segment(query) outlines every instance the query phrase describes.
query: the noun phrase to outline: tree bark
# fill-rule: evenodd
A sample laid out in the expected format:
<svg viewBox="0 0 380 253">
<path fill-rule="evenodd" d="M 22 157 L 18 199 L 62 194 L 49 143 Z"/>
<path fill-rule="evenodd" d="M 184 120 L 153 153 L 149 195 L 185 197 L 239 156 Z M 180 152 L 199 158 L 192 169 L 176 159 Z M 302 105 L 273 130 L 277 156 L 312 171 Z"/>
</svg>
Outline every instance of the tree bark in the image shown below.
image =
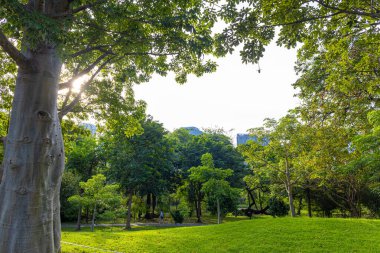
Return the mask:
<svg viewBox="0 0 380 253">
<path fill-rule="evenodd" d="M 87 225 L 89 223 L 89 219 L 90 211 L 89 213 L 89 208 L 87 205 L 85 213 L 85 219 Z"/>
<path fill-rule="evenodd" d="M 285 158 L 285 167 L 286 185 L 286 190 L 288 194 L 289 204 L 290 209 L 291 213 L 291 216 L 294 217 L 296 216 L 293 197 L 293 192 L 291 178 L 290 171 L 287 158 L 286 160 Z"/>
<path fill-rule="evenodd" d="M 61 64 L 55 48 L 47 46 L 40 46 L 38 50 L 25 52 L 33 67 L 29 68 L 19 68 L 16 83 L 9 130 L 3 164 L 3 173 L 0 184 L 0 252 L 18 252 L 49 253 L 60 252 L 60 213 L 59 192 L 64 165 L 64 155 L 62 135 L 57 113 L 57 103 L 58 81 L 61 69 Z"/>
<path fill-rule="evenodd" d="M 152 193 L 152 217 L 154 217 L 155 210 L 157 202 L 157 200 L 156 195 Z"/>
<path fill-rule="evenodd" d="M 292 190 L 292 186 L 290 184 L 288 187 L 288 191 L 289 205 L 291 213 L 291 216 L 294 217 L 296 216 L 294 204 L 293 194 Z"/>
<path fill-rule="evenodd" d="M 196 201 L 196 209 L 197 219 L 197 223 L 202 223 L 202 222 L 201 215 L 202 217 L 201 210 L 201 201 L 202 200 L 198 199 Z"/>
<path fill-rule="evenodd" d="M 132 202 L 133 192 L 131 191 L 129 191 L 128 194 L 127 206 L 128 210 L 127 211 L 126 224 L 125 229 L 130 230 L 131 228 L 131 220 L 132 206 Z"/>
<path fill-rule="evenodd" d="M 299 201 L 299 207 L 298 205 L 297 215 L 301 216 L 299 215 L 301 215 L 301 211 L 303 206 L 303 202 L 302 204 L 303 199 L 302 196 L 300 196 Z"/>
<path fill-rule="evenodd" d="M 93 209 L 92 217 L 91 228 L 92 233 L 94 230 L 95 221 L 96 213 L 96 202 Z"/>
<path fill-rule="evenodd" d="M 219 198 L 217 198 L 217 214 L 218 218 L 217 216 L 218 220 L 217 218 L 218 221 L 218 224 L 220 224 L 220 207 Z"/>
<path fill-rule="evenodd" d="M 82 205 L 79 205 L 79 208 L 77 218 L 77 222 L 76 229 L 77 231 L 81 230 L 81 219 L 82 209 Z"/>
<path fill-rule="evenodd" d="M 312 211 L 311 202 L 311 196 L 310 189 L 309 187 L 307 188 L 306 189 L 307 204 L 308 208 L 308 217 L 310 217 L 311 219 L 312 215 Z"/>
<path fill-rule="evenodd" d="M 150 217 L 151 203 L 151 194 L 149 193 L 147 194 L 146 207 L 146 217 Z"/>
</svg>

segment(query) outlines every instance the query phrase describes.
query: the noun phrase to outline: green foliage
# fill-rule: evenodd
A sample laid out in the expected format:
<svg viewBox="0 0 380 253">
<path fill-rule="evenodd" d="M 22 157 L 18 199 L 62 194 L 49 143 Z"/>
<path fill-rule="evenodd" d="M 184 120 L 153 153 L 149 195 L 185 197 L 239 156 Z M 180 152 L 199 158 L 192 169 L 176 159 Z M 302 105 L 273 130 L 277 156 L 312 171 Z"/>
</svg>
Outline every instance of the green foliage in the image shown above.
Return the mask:
<svg viewBox="0 0 380 253">
<path fill-rule="evenodd" d="M 206 153 L 201 156 L 201 163 L 202 165 L 210 168 L 214 168 L 214 163 L 213 159 L 212 154 L 208 153 Z"/>
<path fill-rule="evenodd" d="M 302 153 L 304 146 L 304 140 L 301 134 L 301 125 L 294 114 L 290 114 L 277 121 L 270 119 L 266 119 L 264 123 L 264 127 L 251 129 L 251 134 L 257 137 L 257 141 L 252 141 L 245 145 L 239 147 L 240 152 L 245 156 L 252 169 L 252 176 L 246 178 L 250 183 L 246 185 L 252 189 L 260 188 L 263 189 L 262 185 L 267 183 L 267 188 L 272 190 L 272 194 L 281 195 L 276 186 L 281 185 L 288 195 L 290 208 L 293 216 L 295 215 L 293 202 L 294 194 L 294 188 L 305 173 L 305 168 L 301 166 L 298 160 Z"/>
<path fill-rule="evenodd" d="M 188 182 L 184 185 L 188 196 L 189 203 L 193 199 L 200 203 L 206 196 L 208 200 L 207 204 L 211 204 L 211 211 L 215 208 L 220 208 L 220 203 L 227 202 L 231 205 L 223 206 L 227 211 L 232 211 L 236 209 L 236 201 L 238 194 L 235 190 L 231 188 L 230 183 L 226 179 L 233 175 L 233 170 L 227 169 L 215 168 L 213 158 L 209 152 L 201 156 L 202 166 L 193 167 L 188 170 L 189 173 Z M 201 205 L 196 206 L 198 217 L 200 219 L 199 215 L 201 212 Z M 214 205 L 219 203 L 219 206 Z"/>
<path fill-rule="evenodd" d="M 67 170 L 72 171 L 81 176 L 81 180 L 87 180 L 98 171 L 98 168 L 101 163 L 103 159 L 98 143 L 94 136 L 90 135 L 75 135 L 77 139 L 67 143 L 67 161 L 66 166 Z"/>
<path fill-rule="evenodd" d="M 289 208 L 284 202 L 284 201 L 278 198 L 274 197 L 273 197 L 269 199 L 269 207 L 268 212 L 274 217 L 280 217 L 285 216 L 288 214 Z"/>
<path fill-rule="evenodd" d="M 4 148 L 3 141 L 2 137 L 3 138 L 7 135 L 9 123 L 8 124 L 9 119 L 8 114 L 0 110 L 0 164 L 1 164 L 3 159 L 4 153 Z"/>
<path fill-rule="evenodd" d="M 26 8 L 19 1 L 2 1 L 0 9 L 0 16 L 8 18 L 2 20 L 0 27 L 2 32 L 20 48 L 26 53 L 26 49 L 33 50 L 46 45 L 53 45 L 58 48 L 60 57 L 65 67 L 62 71 L 62 80 L 77 79 L 85 74 L 94 75 L 89 84 L 83 86 L 79 95 L 70 88 L 61 100 L 60 106 L 61 112 L 67 113 L 66 109 L 76 112 L 77 116 L 84 117 L 90 114 L 108 118 L 107 110 L 115 110 L 122 100 L 128 106 L 135 105 L 124 98 L 131 96 L 131 84 L 147 82 L 154 73 L 164 76 L 169 72 L 174 72 L 176 80 L 180 83 L 186 82 L 188 74 L 193 74 L 197 76 L 216 71 L 216 63 L 203 56 L 214 54 L 214 37 L 211 31 L 216 22 L 218 13 L 213 2 L 195 1 L 186 2 L 178 1 L 169 3 L 165 1 L 158 1 L 146 3 L 140 2 L 100 1 L 89 4 L 85 1 L 69 1 L 69 6 L 62 2 L 53 6 L 59 6 L 57 12 L 53 14 L 49 8 L 42 9 L 37 5 Z M 5 53 L 0 50 L 1 60 L 3 81 L 7 83 L 5 87 L 11 90 L 14 83 L 16 69 L 15 65 Z M 79 101 L 77 97 L 86 97 L 86 101 L 75 105 Z M 136 123 L 131 116 L 130 121 Z M 125 92 L 129 94 L 122 98 Z"/>
<path fill-rule="evenodd" d="M 103 174 L 98 174 L 93 176 L 85 182 L 80 182 L 79 184 L 81 189 L 84 193 L 74 195 L 68 198 L 68 201 L 77 206 L 81 205 L 82 206 L 91 208 L 93 211 L 92 230 L 94 225 L 94 220 L 96 213 L 97 209 L 101 207 L 107 208 L 111 211 L 119 206 L 120 206 L 121 198 L 120 194 L 118 193 L 120 186 L 117 184 L 106 184 L 106 178 Z"/>
<path fill-rule="evenodd" d="M 217 215 L 217 200 L 219 201 L 221 214 L 223 217 L 229 213 L 236 211 L 240 201 L 240 197 L 241 189 L 236 188 L 232 188 L 226 181 L 218 180 L 211 180 L 207 182 L 203 185 L 203 190 L 206 194 L 207 209 L 212 215 Z"/>
<path fill-rule="evenodd" d="M 141 197 L 134 195 L 132 199 L 132 205 L 131 209 L 134 219 L 141 213 L 142 214 L 146 212 L 146 206 L 144 201 Z"/>
<path fill-rule="evenodd" d="M 80 176 L 77 175 L 70 171 L 66 170 L 63 175 L 62 179 L 60 192 L 61 208 L 61 219 L 64 221 L 72 221 L 77 217 L 78 209 L 77 211 L 77 206 L 71 204 L 68 200 L 68 198 L 74 195 L 78 195 L 80 190 L 79 183 L 81 179 Z"/>
<path fill-rule="evenodd" d="M 140 122 L 144 132 L 141 134 L 128 137 L 123 133 L 117 132 L 109 132 L 103 142 L 104 147 L 109 165 L 108 175 L 114 180 L 118 181 L 125 192 L 133 191 L 137 191 L 142 194 L 151 193 L 158 195 L 168 189 L 170 179 L 172 174 L 171 153 L 171 148 L 168 141 L 165 137 L 166 131 L 161 124 L 149 117 Z"/>
<path fill-rule="evenodd" d="M 182 213 L 180 212 L 182 211 L 176 210 L 173 212 L 171 212 L 171 215 L 173 219 L 176 224 L 182 224 L 184 220 L 184 217 Z"/>
<path fill-rule="evenodd" d="M 234 146 L 233 146 L 229 137 L 219 131 L 207 131 L 200 135 L 196 136 L 189 134 L 188 130 L 184 129 L 178 129 L 169 134 L 169 139 L 174 147 L 174 165 L 179 174 L 178 177 L 186 178 L 188 174 L 188 170 L 192 167 L 201 166 L 201 158 L 203 154 L 209 153 L 212 155 L 215 167 L 227 169 L 228 168 L 233 170 L 234 174 L 229 179 L 230 183 L 235 187 L 240 187 L 242 184 L 242 179 L 247 172 L 246 172 L 243 158 L 236 150 Z"/>
<path fill-rule="evenodd" d="M 81 126 L 72 120 L 62 120 L 61 124 L 62 132 L 63 137 L 66 151 L 68 153 L 70 153 L 72 147 L 74 146 L 76 142 L 81 140 L 82 138 L 89 137 L 91 136 L 91 132 L 87 129 L 85 127 Z"/>
</svg>

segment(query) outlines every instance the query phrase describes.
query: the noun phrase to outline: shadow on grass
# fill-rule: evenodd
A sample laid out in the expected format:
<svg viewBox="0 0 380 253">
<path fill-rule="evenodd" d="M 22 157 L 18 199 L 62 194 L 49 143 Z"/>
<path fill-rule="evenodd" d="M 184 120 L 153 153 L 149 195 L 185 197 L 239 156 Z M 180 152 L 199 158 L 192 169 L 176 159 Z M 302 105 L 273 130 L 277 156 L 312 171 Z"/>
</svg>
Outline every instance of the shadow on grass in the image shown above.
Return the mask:
<svg viewBox="0 0 380 253">
<path fill-rule="evenodd" d="M 163 230 L 179 228 L 184 226 L 132 226 L 132 229 L 128 230 L 127 230 L 123 227 L 114 227 L 108 226 L 110 227 L 95 227 L 93 233 L 106 232 L 111 232 L 118 233 L 123 232 L 128 233 L 141 231 L 158 230 Z M 80 230 L 79 231 L 74 228 L 68 227 L 63 227 L 62 230 L 63 232 L 78 233 L 91 233 L 91 229 L 88 227 L 84 227 Z"/>
</svg>

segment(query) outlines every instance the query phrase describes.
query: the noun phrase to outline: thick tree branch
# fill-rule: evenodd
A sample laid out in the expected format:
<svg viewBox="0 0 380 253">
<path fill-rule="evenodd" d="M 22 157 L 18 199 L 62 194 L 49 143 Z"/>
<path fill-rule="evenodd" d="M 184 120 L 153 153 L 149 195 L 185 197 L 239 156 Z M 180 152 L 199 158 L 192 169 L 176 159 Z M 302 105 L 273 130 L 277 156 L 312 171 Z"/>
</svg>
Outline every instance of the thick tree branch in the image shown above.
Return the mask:
<svg viewBox="0 0 380 253">
<path fill-rule="evenodd" d="M 65 108 L 66 107 L 70 97 L 71 97 L 72 92 L 72 88 L 70 86 L 68 93 L 67 93 L 63 103 L 62 104 L 62 108 Z"/>
<path fill-rule="evenodd" d="M 274 27 L 283 26 L 294 25 L 303 23 L 317 20 L 322 19 L 330 18 L 331 17 L 341 14 L 343 14 L 343 12 L 338 11 L 336 12 L 328 15 L 322 16 L 317 16 L 301 19 L 290 22 L 284 23 L 273 24 L 275 25 L 263 26 L 266 27 Z"/>
<path fill-rule="evenodd" d="M 28 64 L 28 59 L 13 45 L 4 34 L 0 28 L 0 45 L 3 50 L 14 60 L 19 67 L 24 67 L 22 68 L 30 67 L 29 62 Z"/>
<path fill-rule="evenodd" d="M 62 18 L 67 17 L 85 10 L 95 6 L 102 3 L 106 2 L 106 0 L 99 0 L 93 3 L 87 4 L 68 11 L 56 14 L 51 15 L 51 17 L 56 18 Z"/>
<path fill-rule="evenodd" d="M 343 13 L 351 15 L 365 16 L 373 18 L 380 18 L 380 13 L 374 12 L 367 12 L 356 10 L 350 11 L 352 10 L 341 9 L 337 7 L 333 6 L 330 5 L 322 0 L 314 0 L 315 2 L 324 7 L 328 9 L 334 10 Z"/>
<path fill-rule="evenodd" d="M 66 89 L 70 87 L 71 87 L 73 81 L 74 81 L 80 77 L 88 73 L 93 69 L 94 69 L 99 62 L 104 58 L 109 55 L 115 55 L 114 53 L 110 51 L 106 51 L 103 55 L 99 57 L 96 61 L 73 77 L 68 81 L 59 84 L 59 90 Z M 178 55 L 179 53 L 180 52 L 168 53 L 148 52 L 129 52 L 131 53 L 126 53 L 122 55 L 125 56 L 139 56 L 143 55 L 160 56 L 169 56 Z"/>
<path fill-rule="evenodd" d="M 64 105 L 59 113 L 59 118 L 61 119 L 75 107 L 79 102 L 83 93 L 86 89 L 92 82 L 99 72 L 111 61 L 114 57 L 113 57 L 104 62 L 93 74 L 89 80 L 85 83 L 82 86 L 81 90 L 71 103 L 66 106 L 65 107 Z M 67 100 L 66 103 L 67 105 Z"/>
<path fill-rule="evenodd" d="M 79 7 L 72 10 L 72 11 L 70 12 L 74 14 L 82 11 L 93 7 L 99 4 L 106 2 L 106 0 L 97 0 L 99 1 L 95 1 L 94 3 L 87 4 Z"/>
<path fill-rule="evenodd" d="M 71 58 L 74 58 L 79 56 L 93 51 L 96 50 L 103 52 L 107 52 L 103 49 L 110 47 L 106 45 L 97 45 L 99 46 L 89 47 L 88 47 L 75 53 L 70 55 Z"/>
<path fill-rule="evenodd" d="M 71 87 L 71 86 L 73 82 L 74 81 L 82 76 L 87 74 L 96 67 L 98 63 L 102 61 L 105 57 L 109 55 L 109 53 L 104 53 L 104 54 L 98 57 L 93 63 L 83 70 L 69 80 L 69 81 L 59 84 L 59 89 L 65 89 Z"/>
</svg>

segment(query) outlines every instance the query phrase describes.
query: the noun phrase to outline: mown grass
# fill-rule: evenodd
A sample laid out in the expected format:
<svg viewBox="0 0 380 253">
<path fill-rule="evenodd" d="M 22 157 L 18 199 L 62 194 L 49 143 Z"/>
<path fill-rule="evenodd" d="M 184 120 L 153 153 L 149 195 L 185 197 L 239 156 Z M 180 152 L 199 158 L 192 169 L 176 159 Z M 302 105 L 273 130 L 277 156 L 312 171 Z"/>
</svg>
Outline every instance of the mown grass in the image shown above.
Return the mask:
<svg viewBox="0 0 380 253">
<path fill-rule="evenodd" d="M 267 217 L 231 222 L 219 225 L 211 225 L 196 227 L 173 227 L 169 228 L 145 227 L 135 228 L 131 231 L 125 231 L 120 228 L 96 228 L 95 232 L 84 231 L 76 232 L 71 229 L 64 229 L 62 235 L 62 253 L 97 252 L 107 252 L 105 250 L 120 252 L 250 252 L 380 252 L 380 220 L 355 219 L 293 218 L 271 218 Z M 68 242 L 88 246 L 93 248 L 85 248 L 81 246 L 69 245 Z M 103 250 L 93 249 L 98 248 Z"/>
</svg>

